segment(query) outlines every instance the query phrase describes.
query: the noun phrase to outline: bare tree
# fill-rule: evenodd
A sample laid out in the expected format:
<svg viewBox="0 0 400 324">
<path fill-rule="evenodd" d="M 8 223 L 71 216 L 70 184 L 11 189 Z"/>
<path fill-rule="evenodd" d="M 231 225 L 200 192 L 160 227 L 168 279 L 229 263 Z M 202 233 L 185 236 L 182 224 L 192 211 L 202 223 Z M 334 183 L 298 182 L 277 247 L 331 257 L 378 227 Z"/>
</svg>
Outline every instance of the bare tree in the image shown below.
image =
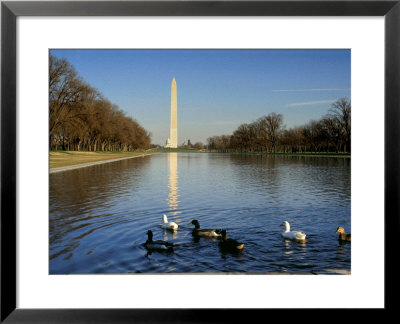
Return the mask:
<svg viewBox="0 0 400 324">
<path fill-rule="evenodd" d="M 204 147 L 203 143 L 199 141 L 194 144 L 194 148 L 198 149 L 199 150 L 203 149 Z"/>
<path fill-rule="evenodd" d="M 297 152 L 340 152 L 338 151 L 350 152 L 351 128 L 351 105 L 349 99 L 343 98 L 335 102 L 329 110 L 329 114 L 318 120 L 313 120 L 303 126 L 299 126 L 289 129 L 283 128 L 283 115 L 274 113 L 259 118 L 255 121 L 249 124 L 243 124 L 238 127 L 229 138 L 227 135 L 210 137 L 208 140 L 208 148 L 216 150 L 229 150 L 241 152 L 288 152 L 292 153 Z"/>
<path fill-rule="evenodd" d="M 259 142 L 264 143 L 264 146 L 267 146 L 270 152 L 275 152 L 278 141 L 281 131 L 283 121 L 283 117 L 281 114 L 277 114 L 273 112 L 266 116 L 259 118 L 255 123 L 257 131 L 256 131 Z"/>
<path fill-rule="evenodd" d="M 98 150 L 117 151 L 130 151 L 140 148 L 150 148 L 151 134 L 144 129 L 139 123 L 130 117 L 127 117 L 123 111 L 103 97 L 98 91 L 87 84 L 79 77 L 73 67 L 64 59 L 58 59 L 50 54 L 49 61 L 49 142 L 50 148 L 61 148 L 65 150 L 85 150 L 94 151 Z"/>
<path fill-rule="evenodd" d="M 351 152 L 351 101 L 347 98 L 341 98 L 334 102 L 329 111 L 328 116 L 334 120 L 337 124 L 339 128 L 339 140 L 342 141 L 343 147 L 344 152 Z"/>
</svg>

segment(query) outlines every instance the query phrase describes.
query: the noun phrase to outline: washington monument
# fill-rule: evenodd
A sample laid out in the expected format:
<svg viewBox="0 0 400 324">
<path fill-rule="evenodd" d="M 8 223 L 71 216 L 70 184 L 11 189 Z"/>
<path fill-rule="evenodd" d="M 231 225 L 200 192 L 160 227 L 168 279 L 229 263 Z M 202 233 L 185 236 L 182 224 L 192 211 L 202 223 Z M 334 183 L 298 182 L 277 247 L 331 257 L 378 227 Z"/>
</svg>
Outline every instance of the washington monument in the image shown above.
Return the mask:
<svg viewBox="0 0 400 324">
<path fill-rule="evenodd" d="M 171 109 L 170 130 L 170 136 L 167 140 L 166 146 L 164 147 L 171 148 L 177 148 L 178 146 L 177 124 L 177 87 L 175 78 L 173 78 L 171 86 Z"/>
</svg>

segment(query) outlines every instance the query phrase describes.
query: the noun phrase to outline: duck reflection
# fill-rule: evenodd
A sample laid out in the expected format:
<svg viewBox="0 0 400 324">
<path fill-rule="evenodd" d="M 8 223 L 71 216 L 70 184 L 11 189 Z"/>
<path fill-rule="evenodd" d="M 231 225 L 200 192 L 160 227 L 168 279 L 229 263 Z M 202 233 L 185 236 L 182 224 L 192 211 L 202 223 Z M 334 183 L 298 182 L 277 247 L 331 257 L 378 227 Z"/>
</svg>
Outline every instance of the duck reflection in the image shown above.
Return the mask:
<svg viewBox="0 0 400 324">
<path fill-rule="evenodd" d="M 338 245 L 338 249 L 336 255 L 337 258 L 341 260 L 345 260 L 346 259 L 348 254 L 348 250 L 350 249 L 350 244 L 347 244 L 349 243 L 344 241 L 340 242 L 339 240 Z"/>
<path fill-rule="evenodd" d="M 165 229 L 163 229 L 163 239 L 165 240 L 172 239 L 176 239 L 178 237 L 177 233 L 179 232 L 175 231 L 172 231 Z"/>
<path fill-rule="evenodd" d="M 290 259 L 291 259 L 295 256 L 291 254 L 294 254 L 295 250 L 297 250 L 297 253 L 295 253 L 296 257 L 298 260 L 302 260 L 305 256 L 306 250 L 306 242 L 298 241 L 294 241 L 285 239 L 284 242 L 285 250 L 284 248 L 283 254 Z"/>
</svg>

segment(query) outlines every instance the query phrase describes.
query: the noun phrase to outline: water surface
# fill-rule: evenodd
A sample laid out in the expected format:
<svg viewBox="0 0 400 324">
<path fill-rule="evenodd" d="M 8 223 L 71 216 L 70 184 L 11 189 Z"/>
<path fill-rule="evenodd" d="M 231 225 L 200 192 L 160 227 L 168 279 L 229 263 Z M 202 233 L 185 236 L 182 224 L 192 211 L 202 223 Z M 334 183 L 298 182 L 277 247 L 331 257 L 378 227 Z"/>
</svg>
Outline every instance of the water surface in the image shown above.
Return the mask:
<svg viewBox="0 0 400 324">
<path fill-rule="evenodd" d="M 339 245 L 335 231 L 338 225 L 343 226 L 350 233 L 350 159 L 334 157 L 272 156 L 187 153 L 170 153 L 153 155 L 52 174 L 50 176 L 50 193 L 49 258 L 51 274 L 119 273 L 222 273 L 227 272 L 256 274 L 274 273 L 323 274 L 351 269 L 351 244 Z M 193 219 L 197 219 L 203 228 L 226 228 L 229 237 L 246 243 L 242 253 L 232 253 L 219 250 L 217 239 L 194 239 L 191 234 L 192 226 L 187 224 Z M 159 252 L 148 252 L 143 245 L 147 238 L 146 231 L 153 230 L 154 239 L 163 239 L 173 242 L 175 246 L 173 253 Z M 279 233 L 284 229 L 279 226 L 285 220 L 290 222 L 293 230 L 301 230 L 307 233 L 307 243 L 299 243 L 283 240 Z M 160 227 L 164 213 L 181 227 L 176 233 L 167 232 Z"/>
</svg>

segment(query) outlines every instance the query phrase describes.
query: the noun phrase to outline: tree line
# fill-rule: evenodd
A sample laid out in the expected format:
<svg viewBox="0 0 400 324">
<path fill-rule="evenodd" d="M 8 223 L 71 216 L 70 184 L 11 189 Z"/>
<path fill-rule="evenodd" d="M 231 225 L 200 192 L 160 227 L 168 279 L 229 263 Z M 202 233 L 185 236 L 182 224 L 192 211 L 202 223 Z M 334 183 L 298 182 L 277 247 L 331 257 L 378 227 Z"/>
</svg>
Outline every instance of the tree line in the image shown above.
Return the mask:
<svg viewBox="0 0 400 324">
<path fill-rule="evenodd" d="M 51 150 L 79 150 L 92 151 L 132 151 L 138 149 L 145 149 L 150 148 L 151 134 L 147 131 L 135 120 L 124 113 L 119 107 L 108 100 L 96 89 L 92 87 L 79 77 L 73 66 L 66 59 L 57 58 L 50 54 L 49 59 L 49 145 Z"/>
<path fill-rule="evenodd" d="M 305 125 L 286 129 L 283 125 L 283 116 L 274 112 L 262 117 L 251 123 L 242 124 L 230 135 L 213 136 L 207 139 L 207 146 L 209 150 L 214 150 L 222 152 L 254 152 L 277 153 L 331 152 L 340 153 L 351 153 L 351 103 L 349 98 L 341 98 L 332 104 L 327 114 L 319 120 L 312 120 Z"/>
</svg>

